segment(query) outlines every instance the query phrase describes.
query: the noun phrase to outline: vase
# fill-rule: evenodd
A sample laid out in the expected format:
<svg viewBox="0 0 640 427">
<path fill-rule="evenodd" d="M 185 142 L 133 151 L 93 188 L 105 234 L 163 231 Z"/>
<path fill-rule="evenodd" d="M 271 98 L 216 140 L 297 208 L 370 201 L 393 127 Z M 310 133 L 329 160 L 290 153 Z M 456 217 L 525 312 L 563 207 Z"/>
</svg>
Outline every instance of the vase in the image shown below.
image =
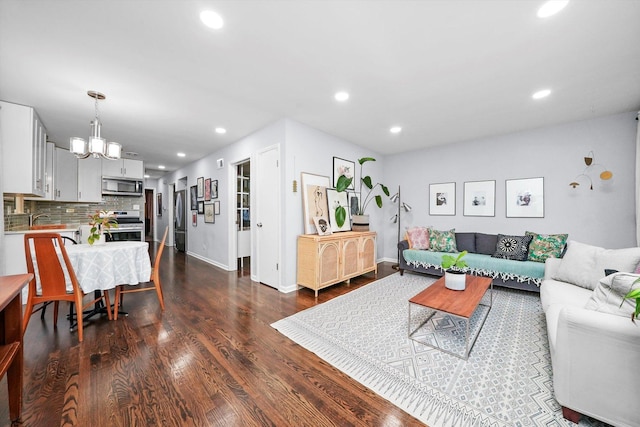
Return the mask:
<svg viewBox="0 0 640 427">
<path fill-rule="evenodd" d="M 456 290 L 460 291 L 465 290 L 466 286 L 466 275 L 464 272 L 452 271 L 445 271 L 445 287 L 452 290 Z"/>
<path fill-rule="evenodd" d="M 369 231 L 369 215 L 352 215 L 352 230 L 355 231 Z"/>
<path fill-rule="evenodd" d="M 106 244 L 106 239 L 104 234 L 102 233 L 101 232 L 99 239 L 94 241 L 93 245 L 102 245 Z"/>
</svg>

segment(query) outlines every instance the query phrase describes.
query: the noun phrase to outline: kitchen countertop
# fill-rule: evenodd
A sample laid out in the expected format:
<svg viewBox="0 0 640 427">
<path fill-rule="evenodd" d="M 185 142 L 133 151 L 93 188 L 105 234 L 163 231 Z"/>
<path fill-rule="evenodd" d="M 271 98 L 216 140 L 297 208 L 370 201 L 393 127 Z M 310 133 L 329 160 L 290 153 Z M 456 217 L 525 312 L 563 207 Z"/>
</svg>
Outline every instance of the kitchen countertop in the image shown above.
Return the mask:
<svg viewBox="0 0 640 427">
<path fill-rule="evenodd" d="M 14 234 L 38 233 L 60 233 L 77 232 L 79 229 L 79 225 L 74 225 L 70 224 L 65 227 L 67 228 L 43 229 L 31 230 L 27 228 L 15 230 L 5 230 L 5 235 Z"/>
</svg>

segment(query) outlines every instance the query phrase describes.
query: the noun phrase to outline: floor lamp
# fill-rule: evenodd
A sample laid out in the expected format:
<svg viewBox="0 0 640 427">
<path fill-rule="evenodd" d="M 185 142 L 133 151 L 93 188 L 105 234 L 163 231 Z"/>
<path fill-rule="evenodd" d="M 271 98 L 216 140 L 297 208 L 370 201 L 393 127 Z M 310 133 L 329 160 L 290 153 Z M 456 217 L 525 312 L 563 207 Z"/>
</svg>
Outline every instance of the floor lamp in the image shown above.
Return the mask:
<svg viewBox="0 0 640 427">
<path fill-rule="evenodd" d="M 411 206 L 401 201 L 401 191 L 399 185 L 398 192 L 389 198 L 393 203 L 397 203 L 397 213 L 393 215 L 390 219 L 392 222 L 397 224 L 397 243 L 401 242 L 400 241 L 401 223 L 401 212 L 402 208 L 407 213 L 411 211 Z M 399 247 L 397 251 L 398 259 L 398 263 L 392 266 L 393 269 L 397 270 L 399 269 L 400 251 Z"/>
</svg>

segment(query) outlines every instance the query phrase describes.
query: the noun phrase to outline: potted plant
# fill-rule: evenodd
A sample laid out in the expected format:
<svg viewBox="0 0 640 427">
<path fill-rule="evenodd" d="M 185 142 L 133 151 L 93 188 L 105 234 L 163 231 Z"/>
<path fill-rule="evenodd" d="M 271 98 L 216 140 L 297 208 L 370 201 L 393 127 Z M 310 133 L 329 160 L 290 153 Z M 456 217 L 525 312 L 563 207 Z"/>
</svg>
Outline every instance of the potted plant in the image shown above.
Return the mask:
<svg viewBox="0 0 640 427">
<path fill-rule="evenodd" d="M 465 290 L 466 286 L 466 275 L 464 270 L 467 266 L 467 262 L 463 259 L 467 254 L 466 250 L 459 253 L 456 257 L 452 255 L 446 254 L 442 256 L 441 265 L 442 269 L 445 270 L 445 285 L 448 289 L 455 290 Z"/>
<path fill-rule="evenodd" d="M 636 288 L 638 289 L 633 289 L 628 292 L 625 296 L 623 300 L 620 305 L 621 308 L 624 303 L 624 299 L 635 299 L 635 311 L 632 313 L 631 318 L 632 322 L 635 323 L 635 319 L 640 317 L 640 288 Z M 640 282 L 639 278 L 632 283 L 635 284 Z"/>
<path fill-rule="evenodd" d="M 89 236 L 87 240 L 90 245 L 97 244 L 105 244 L 105 232 L 110 234 L 110 228 L 117 228 L 118 226 L 117 221 L 114 216 L 105 211 L 97 210 L 93 215 L 89 215 L 90 220 L 89 224 L 91 227 Z"/>
<path fill-rule="evenodd" d="M 369 229 L 369 217 L 365 212 L 367 207 L 374 199 L 376 204 L 380 209 L 383 203 L 381 195 L 373 193 L 374 189 L 379 186 L 382 191 L 386 196 L 390 195 L 388 188 L 383 184 L 378 182 L 374 184 L 372 178 L 368 175 L 363 177 L 363 164 L 370 161 L 376 161 L 374 157 L 364 157 L 357 160 L 360 165 L 360 187 L 359 185 L 360 196 L 356 212 L 353 216 L 353 222 L 359 231 L 365 231 Z M 335 216 L 337 225 L 341 228 L 346 220 L 347 211 L 345 206 L 339 206 L 335 208 Z M 336 184 L 336 191 L 341 192 L 346 191 L 354 178 L 348 178 L 344 175 L 340 175 Z M 363 185 L 367 188 L 366 196 L 363 192 Z"/>
</svg>

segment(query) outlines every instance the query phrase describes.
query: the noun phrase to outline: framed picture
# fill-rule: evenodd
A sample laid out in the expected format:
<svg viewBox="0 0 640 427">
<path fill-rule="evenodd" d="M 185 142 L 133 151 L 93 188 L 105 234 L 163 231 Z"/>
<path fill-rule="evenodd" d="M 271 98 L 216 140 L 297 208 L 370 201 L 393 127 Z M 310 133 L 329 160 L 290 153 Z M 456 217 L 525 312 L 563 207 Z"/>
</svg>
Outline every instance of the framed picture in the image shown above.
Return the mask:
<svg viewBox="0 0 640 427">
<path fill-rule="evenodd" d="M 464 216 L 495 216 L 495 180 L 466 182 L 464 184 Z"/>
<path fill-rule="evenodd" d="M 204 182 L 204 201 L 210 201 L 211 199 L 211 180 L 210 178 L 206 178 Z"/>
<path fill-rule="evenodd" d="M 328 220 L 326 218 L 322 217 L 314 217 L 313 220 L 319 235 L 331 235 L 332 233 L 331 227 Z"/>
<path fill-rule="evenodd" d="M 197 196 L 197 186 L 191 186 L 190 189 L 190 206 L 191 210 L 197 210 L 198 205 Z"/>
<path fill-rule="evenodd" d="M 215 201 L 214 204 L 214 214 L 216 215 L 220 215 L 220 201 Z"/>
<path fill-rule="evenodd" d="M 354 162 L 337 157 L 333 157 L 333 187 L 337 187 L 338 178 L 342 175 L 344 175 L 348 178 L 355 178 L 355 164 Z M 348 189 L 355 189 L 355 179 L 353 179 Z"/>
<path fill-rule="evenodd" d="M 204 196 L 204 177 L 201 177 L 197 178 L 197 198 L 203 198 Z"/>
<path fill-rule="evenodd" d="M 317 175 L 303 172 L 301 176 L 303 207 L 304 229 L 304 234 L 317 234 L 315 225 L 313 221 L 313 217 L 322 217 L 329 218 L 328 213 L 328 208 L 326 196 L 326 191 L 330 184 L 330 180 L 328 176 Z"/>
<path fill-rule="evenodd" d="M 212 180 L 210 185 L 211 189 L 210 190 L 212 199 L 217 199 L 218 197 L 218 180 Z"/>
<path fill-rule="evenodd" d="M 356 215 L 358 215 L 359 204 L 360 198 L 360 192 L 348 192 L 349 204 L 349 211 L 351 215 L 351 216 Z"/>
<path fill-rule="evenodd" d="M 204 204 L 204 222 L 207 223 L 215 223 L 215 221 L 214 208 L 213 203 L 206 203 L 208 204 Z"/>
<path fill-rule="evenodd" d="M 198 201 L 198 206 L 197 213 L 202 215 L 203 213 L 204 215 L 204 201 Z"/>
<path fill-rule="evenodd" d="M 454 181 L 449 183 L 444 183 L 430 184 L 429 189 L 429 215 L 455 215 L 456 211 L 456 186 Z"/>
<path fill-rule="evenodd" d="M 162 216 L 162 209 L 163 211 L 162 204 L 162 193 L 158 193 L 157 196 L 157 216 L 160 217 Z"/>
<path fill-rule="evenodd" d="M 533 178 L 506 180 L 505 202 L 506 206 L 506 217 L 544 218 L 544 178 L 540 177 L 538 178 Z"/>
<path fill-rule="evenodd" d="M 351 224 L 350 220 L 351 218 L 348 201 L 347 194 L 346 192 L 339 192 L 333 189 L 328 188 L 326 191 L 327 195 L 327 199 L 329 218 L 332 232 L 351 231 Z M 346 218 L 344 223 L 341 228 L 337 224 L 335 213 L 335 208 L 342 205 L 346 210 Z"/>
<path fill-rule="evenodd" d="M 197 226 L 197 211 L 192 211 L 192 226 L 195 227 Z"/>
</svg>

